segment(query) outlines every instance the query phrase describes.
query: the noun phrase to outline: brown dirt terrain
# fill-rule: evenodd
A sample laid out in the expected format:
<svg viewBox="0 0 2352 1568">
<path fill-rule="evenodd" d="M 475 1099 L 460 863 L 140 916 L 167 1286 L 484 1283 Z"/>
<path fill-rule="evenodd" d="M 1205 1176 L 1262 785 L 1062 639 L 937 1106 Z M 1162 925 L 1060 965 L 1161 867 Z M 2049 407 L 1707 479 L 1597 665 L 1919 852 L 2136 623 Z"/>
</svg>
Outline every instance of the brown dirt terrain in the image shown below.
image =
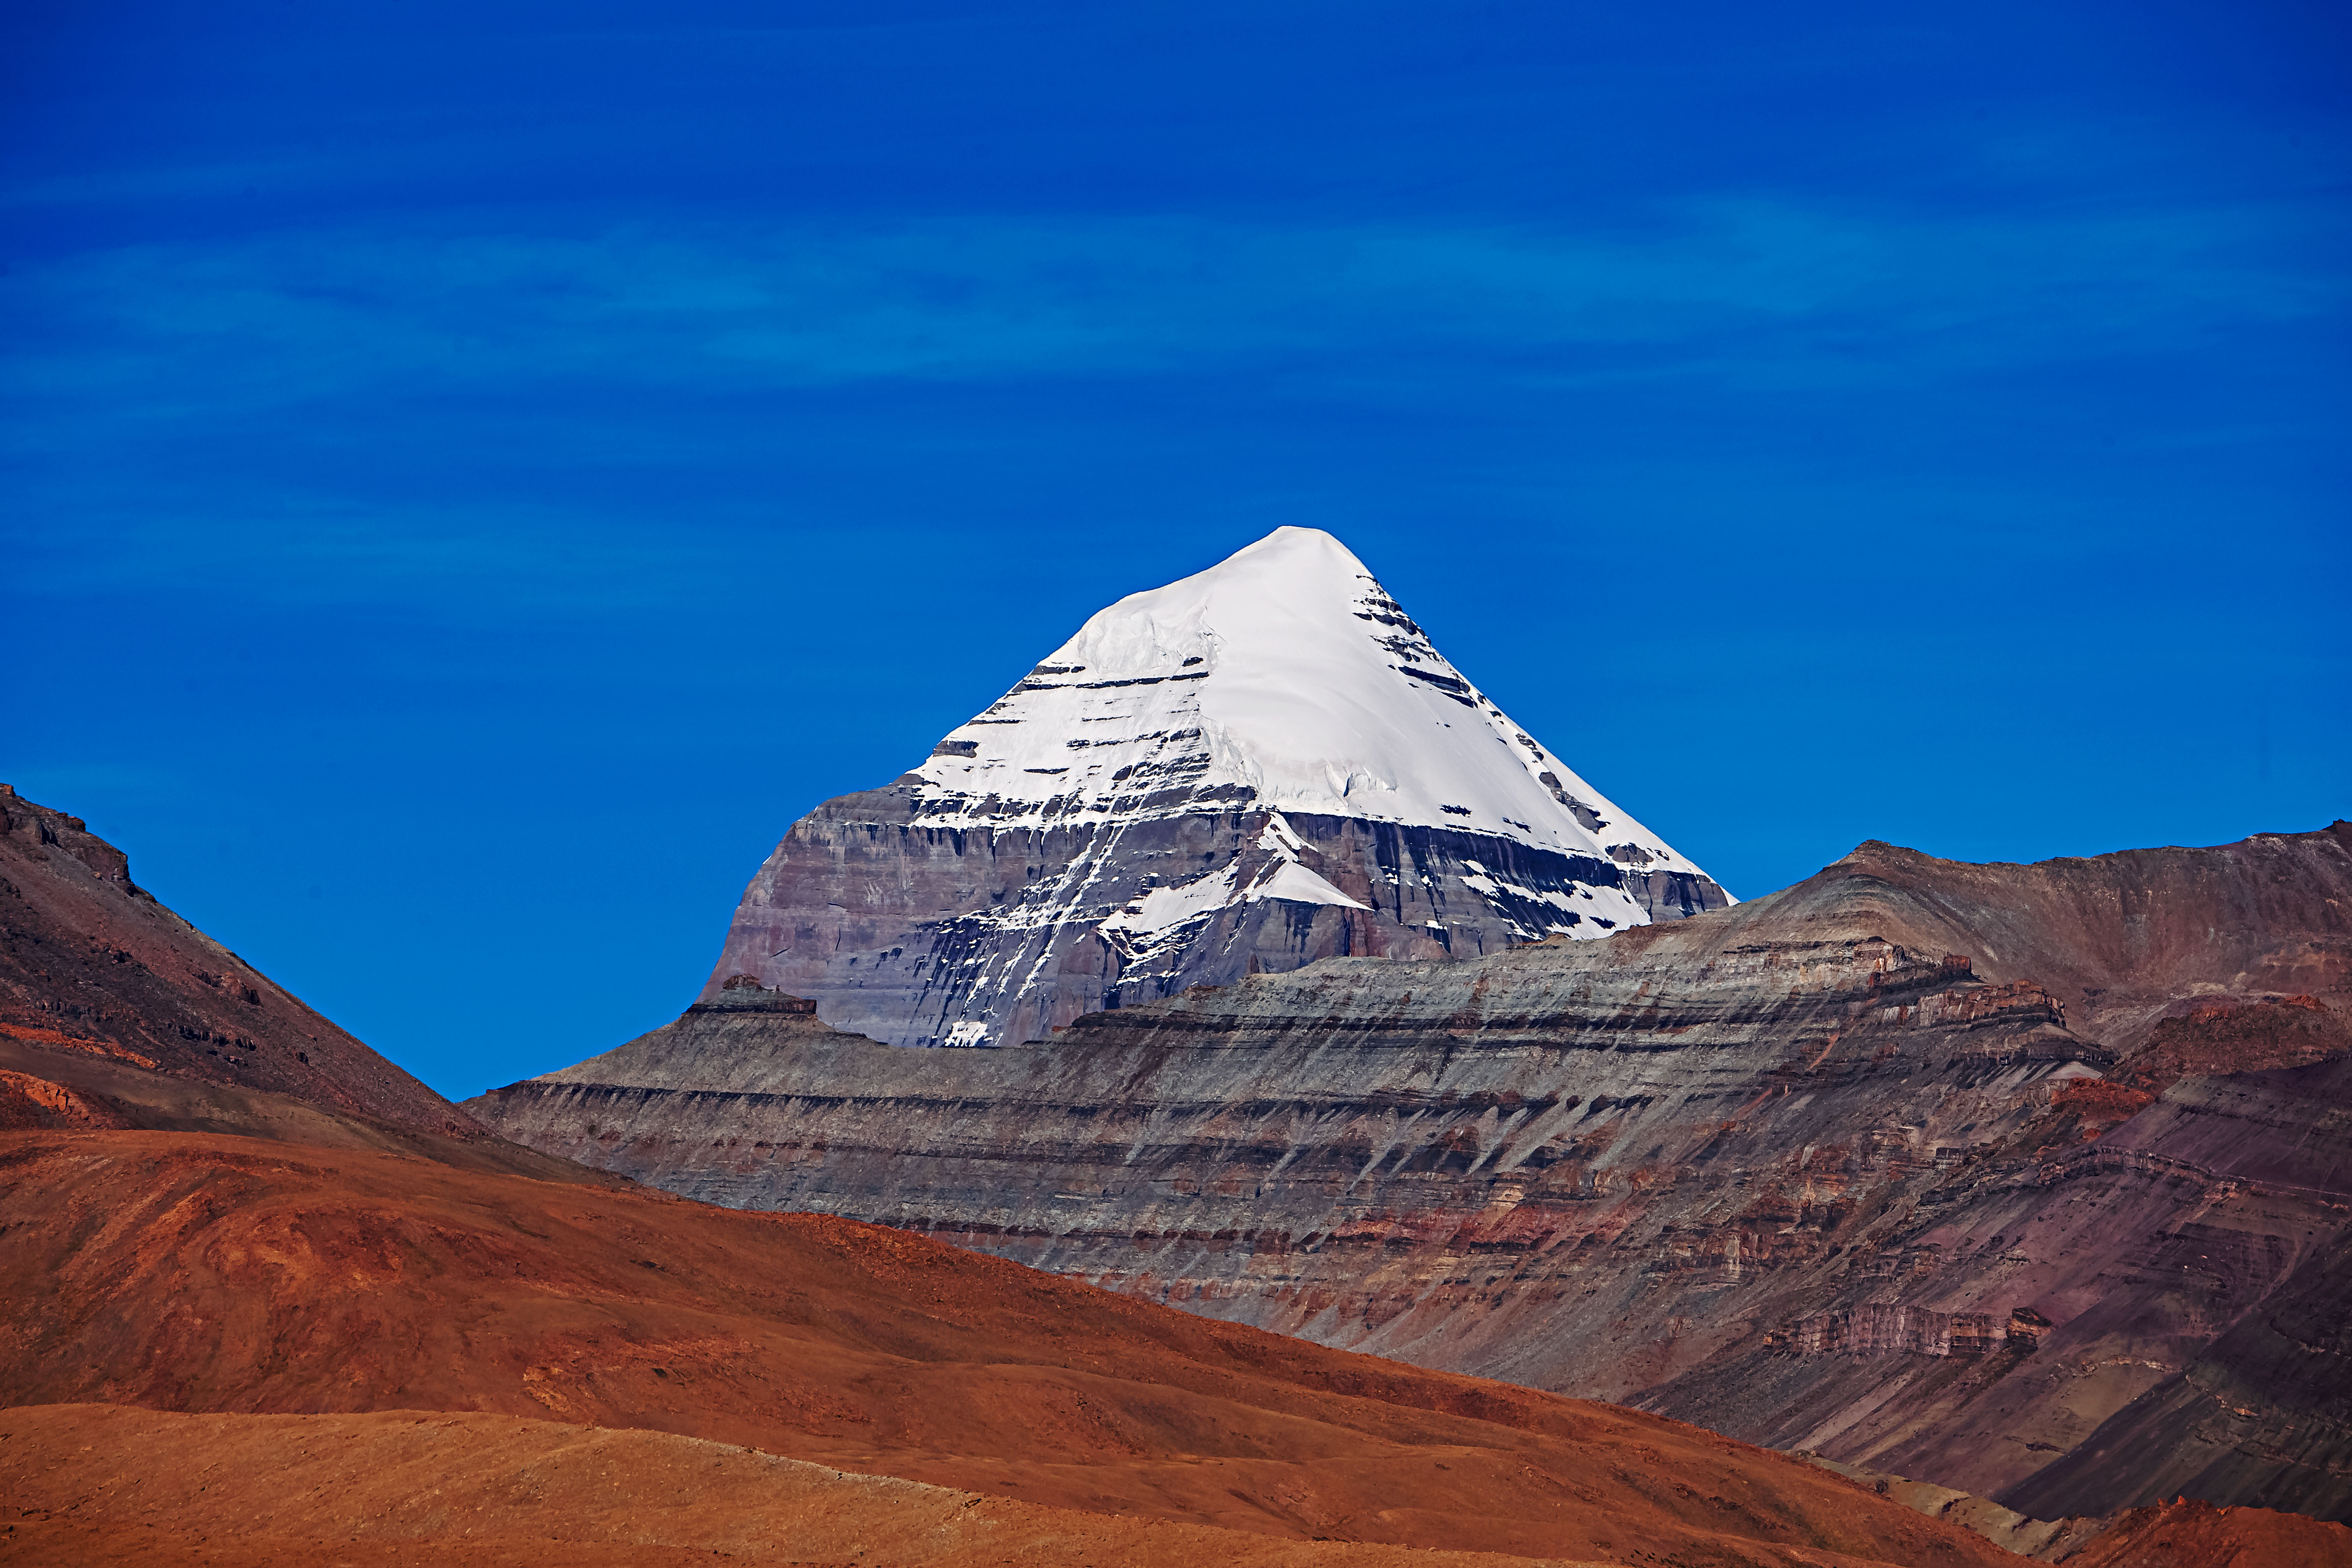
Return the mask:
<svg viewBox="0 0 2352 1568">
<path fill-rule="evenodd" d="M 2196 1500 L 2179 1500 L 2158 1507 L 2136 1510 L 2123 1515 L 2079 1554 L 2062 1559 L 2068 1568 L 2352 1568 L 2352 1527 L 2290 1513 L 2247 1508 L 2222 1508 Z"/>
<path fill-rule="evenodd" d="M 601 1430 L 506 1416 L 403 1412 L 352 1415 L 183 1415 L 104 1405 L 51 1405 L 0 1412 L 0 1492 L 13 1507 L 0 1529 L 0 1563 L 320 1563 L 387 1564 L 455 1559 L 520 1568 L 709 1563 L 713 1558 L 959 1568 L 993 1563 L 1119 1563 L 1139 1568 L 1193 1568 L 1207 1563 L 1279 1568 L 1531 1568 L 1535 1559 L 1391 1546 L 1279 1540 L 1251 1532 L 1075 1512 L 888 1478 L 848 1473 L 743 1448 L 643 1430 Z"/>
<path fill-rule="evenodd" d="M 198 1081 L 114 1061 L 0 1037 L 0 1131 L 66 1130 L 70 1131 L 130 1130 L 223 1133 L 322 1149 L 362 1150 L 418 1158 L 460 1169 L 617 1189 L 633 1189 L 634 1181 L 475 1131 L 456 1137 L 418 1131 L 412 1126 L 336 1110 L 301 1097 Z"/>
<path fill-rule="evenodd" d="M 13 1405 L 100 1402 L 175 1411 L 251 1414 L 442 1410 L 658 1432 L 1055 1508 L 1254 1533 L 1608 1562 L 1654 1553 L 1690 1565 L 1895 1563 L 1916 1568 L 2014 1561 L 1983 1542 L 1793 1460 L 1664 1418 L 1350 1354 L 1155 1306 L 908 1235 L 823 1216 L 737 1213 L 667 1198 L 471 1172 L 395 1154 L 153 1131 L 0 1133 L 0 1278 L 12 1280 L 0 1326 L 0 1399 Z M 252 1485 L 292 1460 L 256 1454 Z"/>
</svg>

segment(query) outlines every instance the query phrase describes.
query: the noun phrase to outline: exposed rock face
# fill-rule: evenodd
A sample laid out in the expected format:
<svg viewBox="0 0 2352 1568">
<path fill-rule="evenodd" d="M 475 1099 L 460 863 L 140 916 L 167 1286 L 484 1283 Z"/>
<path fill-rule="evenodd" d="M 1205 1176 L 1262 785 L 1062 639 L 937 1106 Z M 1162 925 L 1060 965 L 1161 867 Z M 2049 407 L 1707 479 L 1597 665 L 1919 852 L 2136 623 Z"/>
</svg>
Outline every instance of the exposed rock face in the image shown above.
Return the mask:
<svg viewBox="0 0 2352 1568">
<path fill-rule="evenodd" d="M 2326 1068 L 2184 1080 L 2116 1152 L 2196 1190 L 2204 1169 L 2217 1173 L 2200 1184 L 2210 1209 L 2193 1210 L 2144 1245 L 2122 1250 L 2142 1294 L 2162 1282 L 2182 1308 L 2206 1307 L 2201 1317 L 2179 1311 L 2165 1348 L 2176 1355 L 2145 1393 L 2116 1410 L 2050 1466 L 2011 1489 L 2005 1500 L 2026 1512 L 2074 1512 L 2109 1494 L 2108 1479 L 2120 1468 L 2143 1479 L 2126 1501 L 2142 1505 L 2176 1496 L 2233 1500 L 2341 1521 L 2352 1510 L 2352 1250 L 2342 1227 L 2352 1160 L 2346 1160 L 2346 1127 L 2352 1122 L 2352 1074 L 2341 1058 Z M 2337 1230 L 2308 1225 L 2303 1247 L 2291 1245 L 2297 1213 L 2336 1220 Z"/>
<path fill-rule="evenodd" d="M 166 908 L 131 880 L 125 853 L 89 832 L 81 819 L 31 803 L 0 784 L 0 1037 L 37 1050 L 99 1058 L 201 1083 L 277 1093 L 436 1133 L 478 1139 L 483 1129 L 441 1096 L 318 1014 Z"/>
<path fill-rule="evenodd" d="M 519 1141 L 729 1205 L 823 1210 L 908 1226 L 1201 1311 L 1404 1359 L 1643 1405 L 1741 1436 L 1960 1487 L 2041 1517 L 2104 1512 L 2180 1490 L 2329 1515 L 2352 1502 L 2343 1375 L 2325 1329 L 2352 1194 L 2352 1078 L 2341 1062 L 2352 972 L 2352 825 L 2322 832 L 2026 866 L 1962 866 L 1872 844 L 1801 886 L 1741 907 L 1590 942 L 1544 942 L 1462 963 L 1339 960 L 1078 1021 L 1048 1045 L 980 1052 L 905 1052 L 833 1032 L 740 989 L 609 1055 L 471 1102 L 481 1117 Z M 2256 1008 L 2288 1006 L 2326 1035 L 2316 1065 L 2284 1068 L 2262 1046 L 2230 1077 L 2227 1043 L 2183 1041 Z M 2152 1042 L 2208 1076 L 2105 1082 Z M 2091 1442 L 2123 1421 L 2145 1440 Z"/>
<path fill-rule="evenodd" d="M 895 784 L 827 802 L 794 826 L 747 889 L 705 997 L 737 974 L 814 1001 L 827 1022 L 896 1045 L 985 1046 L 1036 1039 L 1079 1016 L 1336 955 L 1426 958 L 1477 955 L 1558 933 L 1578 938 L 1727 906 L 1729 899 L 1707 876 L 1597 792 L 1469 684 L 1339 542 L 1318 531 L 1286 527 L 1208 572 L 1113 605 Z"/>
</svg>

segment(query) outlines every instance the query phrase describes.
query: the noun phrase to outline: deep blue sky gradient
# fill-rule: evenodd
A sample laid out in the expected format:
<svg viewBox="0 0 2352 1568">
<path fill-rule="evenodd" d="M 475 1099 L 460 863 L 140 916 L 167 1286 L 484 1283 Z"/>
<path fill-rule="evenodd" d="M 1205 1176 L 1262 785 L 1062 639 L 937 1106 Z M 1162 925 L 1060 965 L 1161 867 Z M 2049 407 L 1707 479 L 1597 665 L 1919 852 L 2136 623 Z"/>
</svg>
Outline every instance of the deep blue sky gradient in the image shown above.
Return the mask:
<svg viewBox="0 0 2352 1568">
<path fill-rule="evenodd" d="M 893 778 L 1112 597 L 1194 571 L 1283 522 L 1338 532 L 1505 709 L 1743 896 L 1794 881 L 1869 837 L 1961 858 L 2021 859 L 2315 826 L 2352 810 L 2347 282 L 2352 277 L 2352 16 L 2338 5 L 12 5 L 0 89 L 0 579 L 8 658 L 0 775 L 130 849 L 141 881 L 316 1005 L 452 1095 L 572 1061 L 673 1016 L 704 978 L 740 889 L 789 822 L 824 797 Z"/>
</svg>

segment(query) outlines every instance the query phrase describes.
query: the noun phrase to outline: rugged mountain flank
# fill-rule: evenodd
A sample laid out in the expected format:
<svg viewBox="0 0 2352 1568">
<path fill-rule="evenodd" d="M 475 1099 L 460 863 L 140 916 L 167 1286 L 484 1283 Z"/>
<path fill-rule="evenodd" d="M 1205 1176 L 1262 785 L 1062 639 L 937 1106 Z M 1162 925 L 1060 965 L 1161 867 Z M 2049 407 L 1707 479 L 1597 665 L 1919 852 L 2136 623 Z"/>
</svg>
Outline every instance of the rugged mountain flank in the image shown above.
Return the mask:
<svg viewBox="0 0 2352 1568">
<path fill-rule="evenodd" d="M 1339 954 L 1433 958 L 1482 954 L 1557 933 L 1580 938 L 1727 905 L 1727 896 L 1696 867 L 1596 791 L 1469 683 L 1339 542 L 1321 531 L 1286 527 L 1204 573 L 1115 603 L 894 784 L 828 802 L 794 825 L 746 890 L 704 1001 L 738 976 L 814 1001 L 826 1022 L 896 1045 L 992 1046 L 1038 1038 L 1079 1016 Z"/>
<path fill-rule="evenodd" d="M 11 1068 L 46 1079 L 45 1057 L 95 1059 L 197 1084 L 284 1096 L 415 1130 L 478 1139 L 483 1129 L 429 1088 L 314 1011 L 161 903 L 131 879 L 126 854 L 89 831 L 82 819 L 36 804 L 0 784 L 0 1041 L 12 1043 Z M 15 1103 L 37 1091 L 0 1084 L 0 1123 L 41 1114 Z"/>
<path fill-rule="evenodd" d="M 2320 832 L 2024 866 L 1962 866 L 1877 844 L 1769 899 L 1592 942 L 1549 941 L 1462 963 L 1342 958 L 1078 1020 L 1047 1044 L 983 1052 L 904 1052 L 826 1029 L 800 1003 L 745 984 L 614 1053 L 473 1101 L 477 1114 L 520 1142 L 729 1205 L 821 1210 L 908 1226 L 1199 1311 L 1428 1364 L 1646 1405 L 1733 1435 L 1966 1489 L 2047 1519 L 2190 1495 L 2337 1516 L 2352 1504 L 2352 1447 L 2336 1290 L 2352 1191 L 2352 825 Z"/>
</svg>

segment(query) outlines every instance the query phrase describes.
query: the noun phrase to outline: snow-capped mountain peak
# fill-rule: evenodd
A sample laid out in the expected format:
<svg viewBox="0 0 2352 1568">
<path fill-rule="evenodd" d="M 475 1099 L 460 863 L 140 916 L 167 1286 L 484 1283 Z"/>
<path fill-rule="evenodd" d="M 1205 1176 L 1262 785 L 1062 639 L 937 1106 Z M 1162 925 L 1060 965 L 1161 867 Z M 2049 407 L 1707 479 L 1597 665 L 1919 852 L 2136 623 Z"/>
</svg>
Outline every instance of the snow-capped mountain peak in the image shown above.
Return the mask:
<svg viewBox="0 0 2352 1568">
<path fill-rule="evenodd" d="M 1562 935 L 1580 939 L 1724 906 L 1728 896 L 1686 859 L 1598 792 L 1474 687 L 1340 542 L 1320 530 L 1286 527 L 1199 574 L 1112 604 L 895 784 L 827 803 L 795 825 L 748 889 L 705 998 L 719 1006 L 745 978 L 815 1000 L 824 1021 L 900 1045 L 980 1046 L 1041 1038 L 1078 1016 L 1338 955 L 1437 959 Z"/>
<path fill-rule="evenodd" d="M 1129 595 L 1098 613 L 995 705 L 950 734 L 920 770 L 927 808 L 1001 824 L 1049 822 L 1096 814 L 1181 810 L 1205 790 L 1244 790 L 1267 808 L 1487 833 L 1559 851 L 1689 872 L 1697 868 L 1593 788 L 1467 681 L 1346 546 L 1323 530 L 1286 526 L 1209 569 L 1161 588 Z M 1187 800 L 1151 798 L 1181 788 Z"/>
</svg>

